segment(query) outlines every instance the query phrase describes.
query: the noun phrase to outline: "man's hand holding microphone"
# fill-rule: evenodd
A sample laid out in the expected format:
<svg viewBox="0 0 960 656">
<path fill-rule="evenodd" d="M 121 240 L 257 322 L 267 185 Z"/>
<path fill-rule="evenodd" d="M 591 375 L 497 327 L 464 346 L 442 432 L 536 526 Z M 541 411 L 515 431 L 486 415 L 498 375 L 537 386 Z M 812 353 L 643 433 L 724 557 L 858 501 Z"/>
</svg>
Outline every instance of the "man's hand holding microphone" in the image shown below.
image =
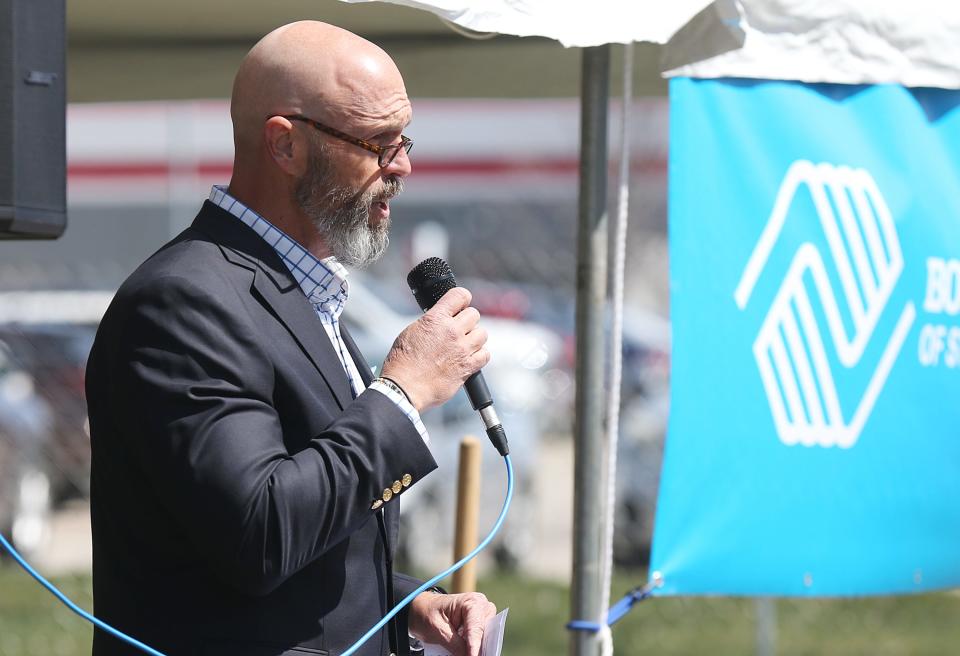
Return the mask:
<svg viewBox="0 0 960 656">
<path fill-rule="evenodd" d="M 382 367 L 382 376 L 393 381 L 403 389 L 411 403 L 419 412 L 442 404 L 451 398 L 470 376 L 489 362 L 490 354 L 485 346 L 488 336 L 486 330 L 479 325 L 480 313 L 470 305 L 473 295 L 464 287 L 454 287 L 445 293 L 436 304 L 410 325 L 397 337 Z"/>
</svg>

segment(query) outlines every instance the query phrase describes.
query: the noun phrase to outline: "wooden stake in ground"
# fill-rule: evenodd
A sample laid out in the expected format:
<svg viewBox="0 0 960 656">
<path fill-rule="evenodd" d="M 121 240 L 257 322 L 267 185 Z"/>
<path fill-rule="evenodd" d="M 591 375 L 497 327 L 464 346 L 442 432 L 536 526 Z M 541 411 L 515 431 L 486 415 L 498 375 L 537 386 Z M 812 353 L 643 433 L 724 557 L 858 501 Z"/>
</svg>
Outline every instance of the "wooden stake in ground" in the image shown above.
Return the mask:
<svg viewBox="0 0 960 656">
<path fill-rule="evenodd" d="M 476 437 L 468 436 L 461 441 L 459 466 L 457 507 L 454 546 L 454 562 L 458 561 L 476 547 L 477 541 L 480 495 L 481 453 L 481 443 Z M 476 590 L 476 561 L 472 560 L 453 574 L 452 593 L 472 592 Z"/>
</svg>

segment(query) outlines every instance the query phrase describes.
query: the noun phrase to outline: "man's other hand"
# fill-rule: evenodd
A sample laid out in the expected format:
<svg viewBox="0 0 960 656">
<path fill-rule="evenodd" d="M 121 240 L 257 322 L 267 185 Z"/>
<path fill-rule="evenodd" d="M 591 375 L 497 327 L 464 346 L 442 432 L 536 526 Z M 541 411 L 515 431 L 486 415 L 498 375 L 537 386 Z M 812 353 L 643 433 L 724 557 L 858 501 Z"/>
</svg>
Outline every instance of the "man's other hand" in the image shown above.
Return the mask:
<svg viewBox="0 0 960 656">
<path fill-rule="evenodd" d="M 419 411 L 445 403 L 463 385 L 466 379 L 489 362 L 490 355 L 486 348 L 487 331 L 478 325 L 481 314 L 470 305 L 473 296 L 464 287 L 456 287 L 446 292 L 431 309 L 404 330 L 396 339 L 384 362 L 382 375 L 393 380 L 404 390 L 414 407 Z"/>
<path fill-rule="evenodd" d="M 440 594 L 433 592 L 424 592 L 417 596 L 411 604 L 409 615 L 409 631 L 422 642 L 436 644 L 442 646 L 455 656 L 479 656 L 485 626 L 490 619 L 496 615 L 497 609 L 482 593 Z"/>
</svg>

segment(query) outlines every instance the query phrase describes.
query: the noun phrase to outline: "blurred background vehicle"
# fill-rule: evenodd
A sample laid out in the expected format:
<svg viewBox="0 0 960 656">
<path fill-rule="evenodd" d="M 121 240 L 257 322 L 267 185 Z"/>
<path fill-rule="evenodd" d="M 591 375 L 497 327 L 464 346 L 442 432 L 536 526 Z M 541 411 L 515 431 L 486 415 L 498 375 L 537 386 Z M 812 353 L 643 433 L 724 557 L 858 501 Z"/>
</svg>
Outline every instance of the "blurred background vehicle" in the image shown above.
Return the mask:
<svg viewBox="0 0 960 656">
<path fill-rule="evenodd" d="M 648 565 L 669 409 L 670 343 L 670 329 L 668 321 L 656 314 L 630 309 L 625 311 L 623 325 L 623 372 L 621 388 L 621 409 L 618 454 L 613 552 L 615 562 L 622 566 L 639 567 Z"/>
<path fill-rule="evenodd" d="M 84 387 L 85 365 L 99 319 L 113 294 L 109 292 L 49 291 L 0 292 L 0 467 L 0 528 L 27 556 L 42 551 L 50 537 L 50 521 L 70 501 L 84 501 L 88 495 L 90 455 Z"/>
<path fill-rule="evenodd" d="M 45 456 L 51 444 L 53 414 L 50 406 L 37 392 L 33 377 L 18 361 L 7 344 L 0 340 L 0 531 L 24 554 L 31 555 L 42 546 L 48 535 L 47 525 L 51 510 L 50 477 L 50 465 Z"/>
<path fill-rule="evenodd" d="M 634 567 L 646 566 L 649 557 L 669 407 L 670 341 L 670 321 L 656 313 L 631 307 L 626 309 L 623 324 L 621 407 L 615 516 L 614 557 L 619 565 Z M 532 283 L 498 283 L 480 278 L 466 278 L 462 283 L 473 292 L 473 303 L 486 318 L 498 317 L 530 325 L 540 325 L 556 335 L 560 346 L 554 365 L 535 382 L 552 403 L 540 422 L 542 435 L 548 439 L 554 436 L 568 436 L 572 431 L 573 375 L 575 364 L 575 298 L 562 288 Z"/>
<path fill-rule="evenodd" d="M 48 436 L 44 441 L 41 451 L 51 478 L 51 491 L 55 503 L 59 504 L 70 499 L 86 497 L 89 487 L 89 446 L 86 425 L 87 417 L 84 390 L 84 379 L 86 362 L 96 330 L 96 325 L 62 323 L 58 324 L 0 324 L 0 339 L 6 343 L 33 380 L 35 393 L 48 407 L 56 410 L 49 418 Z"/>
</svg>

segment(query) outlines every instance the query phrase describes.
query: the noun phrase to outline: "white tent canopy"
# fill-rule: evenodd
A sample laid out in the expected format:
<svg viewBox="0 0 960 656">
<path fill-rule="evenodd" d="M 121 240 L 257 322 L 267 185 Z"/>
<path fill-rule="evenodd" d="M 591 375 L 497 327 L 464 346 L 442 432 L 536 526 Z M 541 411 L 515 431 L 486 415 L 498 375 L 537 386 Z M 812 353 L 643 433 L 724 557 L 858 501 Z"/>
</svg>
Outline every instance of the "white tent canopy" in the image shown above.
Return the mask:
<svg viewBox="0 0 960 656">
<path fill-rule="evenodd" d="M 702 78 L 733 77 L 859 84 L 897 83 L 910 87 L 960 88 L 960 3 L 937 0 L 740 0 L 718 0 L 712 9 L 697 18 L 704 23 L 696 30 L 690 25 L 675 36 L 667 46 L 664 61 L 669 69 L 665 75 Z M 702 50 L 705 38 L 718 43 L 741 42 L 741 46 L 704 58 L 695 54 Z"/>
<path fill-rule="evenodd" d="M 686 76 L 702 78 L 733 77 L 855 84 L 896 83 L 914 87 L 960 88 L 960 3 L 942 0 L 693 0 L 650 2 L 637 0 L 385 0 L 392 3 L 427 10 L 456 25 L 476 32 L 549 37 L 571 48 L 640 41 L 666 44 L 663 61 L 667 76 Z M 342 0 L 346 2 L 366 2 L 370 0 Z"/>
<path fill-rule="evenodd" d="M 639 0 L 516 0 L 386 0 L 392 3 L 429 11 L 463 28 L 484 33 L 496 33 L 520 36 L 542 36 L 557 40 L 567 47 L 584 47 L 615 43 L 642 41 L 665 43 L 678 29 L 709 4 L 711 0 L 675 0 L 653 3 Z M 343 0 L 347 2 L 366 2 L 370 0 Z"/>
</svg>

